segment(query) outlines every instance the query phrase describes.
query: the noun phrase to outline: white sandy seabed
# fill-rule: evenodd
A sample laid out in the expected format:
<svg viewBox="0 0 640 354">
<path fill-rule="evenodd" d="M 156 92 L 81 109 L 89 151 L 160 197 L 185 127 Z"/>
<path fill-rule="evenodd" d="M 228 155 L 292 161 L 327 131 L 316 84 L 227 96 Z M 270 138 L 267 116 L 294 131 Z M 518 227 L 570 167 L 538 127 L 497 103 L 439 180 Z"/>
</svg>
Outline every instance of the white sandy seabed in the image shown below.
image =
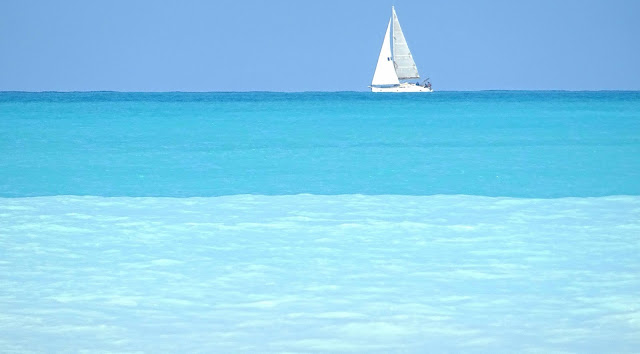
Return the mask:
<svg viewBox="0 0 640 354">
<path fill-rule="evenodd" d="M 319 196 L 315 195 L 271 196 L 242 195 L 206 198 L 114 198 L 65 196 L 0 199 L 0 352 L 365 352 L 370 353 L 411 352 L 634 352 L 640 348 L 640 196 L 619 196 L 595 198 L 523 199 L 468 196 Z"/>
</svg>

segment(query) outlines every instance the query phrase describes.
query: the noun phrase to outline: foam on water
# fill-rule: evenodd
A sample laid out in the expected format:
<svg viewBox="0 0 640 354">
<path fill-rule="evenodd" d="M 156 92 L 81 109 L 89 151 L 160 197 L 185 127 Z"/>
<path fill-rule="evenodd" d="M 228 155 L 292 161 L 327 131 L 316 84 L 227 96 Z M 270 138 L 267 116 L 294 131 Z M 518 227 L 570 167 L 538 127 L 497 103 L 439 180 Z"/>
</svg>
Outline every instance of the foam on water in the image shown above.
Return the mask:
<svg viewBox="0 0 640 354">
<path fill-rule="evenodd" d="M 316 195 L 270 196 L 242 195 L 204 198 L 134 198 L 62 196 L 0 199 L 0 346 L 3 352 L 110 352 L 498 352 L 635 352 L 640 345 L 640 196 L 618 196 L 594 198 L 526 199 L 467 196 L 410 196 Z"/>
</svg>

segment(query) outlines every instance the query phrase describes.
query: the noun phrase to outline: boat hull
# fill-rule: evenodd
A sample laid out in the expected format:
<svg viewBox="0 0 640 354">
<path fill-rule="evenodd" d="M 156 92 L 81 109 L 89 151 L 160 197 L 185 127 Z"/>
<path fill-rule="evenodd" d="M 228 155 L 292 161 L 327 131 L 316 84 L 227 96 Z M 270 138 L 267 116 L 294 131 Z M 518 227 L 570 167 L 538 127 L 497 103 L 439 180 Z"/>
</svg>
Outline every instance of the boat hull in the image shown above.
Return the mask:
<svg viewBox="0 0 640 354">
<path fill-rule="evenodd" d="M 423 86 L 414 84 L 401 84 L 396 86 L 386 87 L 378 87 L 372 86 L 371 89 L 372 92 L 433 92 L 433 89 L 428 87 Z"/>
</svg>

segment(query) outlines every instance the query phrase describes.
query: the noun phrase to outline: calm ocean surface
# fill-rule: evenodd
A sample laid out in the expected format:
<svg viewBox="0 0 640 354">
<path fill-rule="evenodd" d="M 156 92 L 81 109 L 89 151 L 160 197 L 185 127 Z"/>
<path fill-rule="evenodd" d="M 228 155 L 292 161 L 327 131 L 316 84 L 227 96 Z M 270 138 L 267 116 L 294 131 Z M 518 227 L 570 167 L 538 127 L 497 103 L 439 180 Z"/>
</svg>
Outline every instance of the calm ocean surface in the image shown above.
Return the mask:
<svg viewBox="0 0 640 354">
<path fill-rule="evenodd" d="M 638 353 L 640 341 L 640 92 L 439 92 L 423 95 L 376 95 L 368 93 L 0 93 L 0 353 L 345 353 Z"/>
<path fill-rule="evenodd" d="M 411 195 L 458 194 L 490 196 L 538 197 L 640 195 L 640 92 L 500 92 L 440 92 L 430 95 L 373 95 L 369 93 L 45 93 L 0 93 L 0 197 L 61 195 L 132 196 L 213 196 L 243 194 L 388 194 Z"/>
</svg>

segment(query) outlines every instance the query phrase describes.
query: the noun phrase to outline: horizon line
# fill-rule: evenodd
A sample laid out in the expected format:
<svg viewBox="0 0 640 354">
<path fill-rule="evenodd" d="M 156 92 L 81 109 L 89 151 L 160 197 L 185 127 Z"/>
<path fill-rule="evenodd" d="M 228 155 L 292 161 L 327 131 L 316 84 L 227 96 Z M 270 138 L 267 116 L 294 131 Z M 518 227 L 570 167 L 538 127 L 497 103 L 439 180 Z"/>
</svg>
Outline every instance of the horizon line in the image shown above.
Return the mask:
<svg viewBox="0 0 640 354">
<path fill-rule="evenodd" d="M 370 91 L 342 90 L 329 91 L 331 90 L 316 90 L 294 91 L 279 91 L 263 90 L 241 91 L 183 91 L 179 90 L 163 91 L 154 91 L 100 90 L 66 90 L 62 91 L 54 90 L 41 90 L 37 91 L 17 90 L 0 90 L 0 93 L 159 93 L 247 93 L 374 93 Z M 482 89 L 478 90 L 436 90 L 432 93 L 442 92 L 444 93 L 459 92 L 577 92 L 640 92 L 640 89 L 609 89 L 595 90 L 547 89 Z"/>
</svg>

